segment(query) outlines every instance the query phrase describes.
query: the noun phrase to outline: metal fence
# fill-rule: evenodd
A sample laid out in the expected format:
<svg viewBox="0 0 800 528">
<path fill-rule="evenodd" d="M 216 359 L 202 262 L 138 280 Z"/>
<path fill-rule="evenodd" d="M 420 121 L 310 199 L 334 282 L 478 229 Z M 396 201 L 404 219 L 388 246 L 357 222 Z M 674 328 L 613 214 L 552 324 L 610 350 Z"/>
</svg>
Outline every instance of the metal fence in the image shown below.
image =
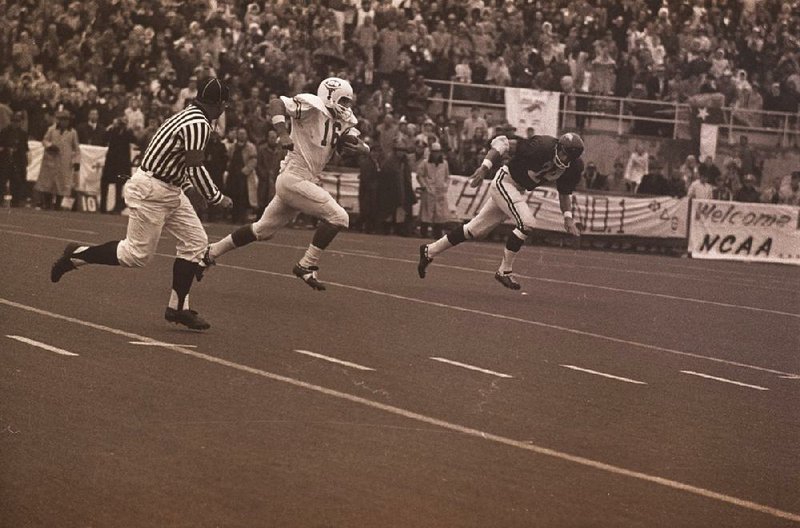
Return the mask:
<svg viewBox="0 0 800 528">
<path fill-rule="evenodd" d="M 690 105 L 682 103 L 576 93 L 562 96 L 560 128 L 573 128 L 604 131 L 614 131 L 618 134 L 639 134 L 674 138 L 690 138 Z M 722 134 L 727 134 L 732 138 L 734 134 L 751 133 L 768 135 L 775 146 L 786 147 L 800 145 L 800 112 L 794 114 L 790 113 L 723 107 L 724 122 L 720 124 Z M 426 80 L 436 94 L 428 100 L 443 104 L 449 118 L 460 109 L 475 106 L 505 115 L 504 88 L 500 86 L 462 83 L 452 81 Z"/>
</svg>

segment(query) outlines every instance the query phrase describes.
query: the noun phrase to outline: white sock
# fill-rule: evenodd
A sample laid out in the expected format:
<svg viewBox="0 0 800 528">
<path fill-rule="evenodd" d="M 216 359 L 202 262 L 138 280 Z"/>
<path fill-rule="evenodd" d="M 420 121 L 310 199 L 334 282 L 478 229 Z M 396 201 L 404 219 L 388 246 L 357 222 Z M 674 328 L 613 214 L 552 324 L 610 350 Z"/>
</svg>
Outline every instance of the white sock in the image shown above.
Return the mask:
<svg viewBox="0 0 800 528">
<path fill-rule="evenodd" d="M 502 273 L 510 273 L 513 268 L 513 263 L 516 257 L 518 252 L 512 251 L 504 247 L 504 254 L 503 259 L 500 265 L 499 271 Z"/>
<path fill-rule="evenodd" d="M 81 246 L 74 251 L 73 252 L 73 257 L 69 260 L 75 267 L 79 267 L 88 264 L 88 263 L 80 258 L 79 254 L 89 248 L 91 246 Z"/>
<path fill-rule="evenodd" d="M 236 247 L 230 234 L 225 237 L 219 241 L 210 245 L 210 249 L 209 253 L 212 259 L 216 260 L 215 259 L 224 254 L 236 248 Z"/>
<path fill-rule="evenodd" d="M 321 255 L 323 250 L 317 247 L 312 244 L 310 244 L 302 259 L 300 260 L 299 264 L 303 267 L 308 268 L 312 266 L 316 266 Z"/>
<path fill-rule="evenodd" d="M 428 251 L 428 256 L 432 258 L 454 246 L 450 242 L 446 235 L 432 243 L 427 245 Z"/>
<path fill-rule="evenodd" d="M 189 309 L 189 294 L 187 294 L 184 300 L 183 307 L 179 308 L 178 305 L 179 299 L 178 294 L 172 289 L 168 306 L 173 309 L 177 310 L 182 309 L 186 310 Z"/>
</svg>

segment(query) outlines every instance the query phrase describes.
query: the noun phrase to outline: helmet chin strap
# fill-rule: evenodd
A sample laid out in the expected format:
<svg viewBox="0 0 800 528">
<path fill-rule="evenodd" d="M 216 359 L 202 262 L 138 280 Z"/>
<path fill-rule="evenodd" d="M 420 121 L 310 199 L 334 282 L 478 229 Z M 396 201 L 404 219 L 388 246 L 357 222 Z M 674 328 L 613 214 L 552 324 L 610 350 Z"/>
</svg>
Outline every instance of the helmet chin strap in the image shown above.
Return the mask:
<svg viewBox="0 0 800 528">
<path fill-rule="evenodd" d="M 564 164 L 559 157 L 558 152 L 558 146 L 556 146 L 555 152 L 554 161 L 556 165 L 559 169 L 566 169 L 569 165 L 568 163 Z"/>
</svg>

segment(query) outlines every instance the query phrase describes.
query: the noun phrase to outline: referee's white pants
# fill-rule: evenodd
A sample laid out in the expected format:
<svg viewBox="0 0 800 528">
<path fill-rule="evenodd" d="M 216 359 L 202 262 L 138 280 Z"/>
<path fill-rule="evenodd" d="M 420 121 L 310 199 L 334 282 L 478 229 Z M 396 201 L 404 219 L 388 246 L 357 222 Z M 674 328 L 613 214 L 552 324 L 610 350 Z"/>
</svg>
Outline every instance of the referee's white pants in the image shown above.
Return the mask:
<svg viewBox="0 0 800 528">
<path fill-rule="evenodd" d="M 469 238 L 479 239 L 486 236 L 507 218 L 513 219 L 516 229 L 523 233 L 530 233 L 535 225 L 535 218 L 528 205 L 526 191 L 513 181 L 506 166 L 501 166 L 490 185 L 489 198 L 475 217 L 464 226 Z"/>
<path fill-rule="evenodd" d="M 177 239 L 177 257 L 194 262 L 199 262 L 203 251 L 208 244 L 207 235 L 189 200 L 179 188 L 168 184 L 149 175 L 139 168 L 124 188 L 124 197 L 129 210 L 129 216 L 126 238 L 118 244 L 117 256 L 121 265 L 129 267 L 141 267 L 147 265 L 155 253 L 163 228 Z"/>
<path fill-rule="evenodd" d="M 258 240 L 264 240 L 273 236 L 277 230 L 289 223 L 299 212 L 318 218 L 336 227 L 347 228 L 349 224 L 349 216 L 345 209 L 325 190 L 312 181 L 290 172 L 286 171 L 280 173 L 276 181 L 276 194 L 270 202 L 259 220 L 253 224 L 253 230 Z"/>
</svg>

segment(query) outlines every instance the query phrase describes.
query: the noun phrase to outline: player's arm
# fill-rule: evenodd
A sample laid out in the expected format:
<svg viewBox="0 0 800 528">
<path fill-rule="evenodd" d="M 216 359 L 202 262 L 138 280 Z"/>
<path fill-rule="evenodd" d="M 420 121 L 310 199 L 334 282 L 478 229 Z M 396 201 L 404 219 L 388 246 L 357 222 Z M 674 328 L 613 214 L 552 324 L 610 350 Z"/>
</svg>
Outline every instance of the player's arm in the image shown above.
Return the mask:
<svg viewBox="0 0 800 528">
<path fill-rule="evenodd" d="M 559 195 L 559 203 L 563 218 L 565 231 L 574 236 L 580 236 L 580 232 L 574 220 L 572 206 L 572 193 L 577 185 L 583 172 L 583 164 L 580 158 L 570 165 L 561 177 L 557 180 L 556 185 Z"/>
<path fill-rule="evenodd" d="M 487 153 L 482 163 L 470 177 L 470 187 L 478 187 L 482 181 L 493 167 L 497 165 L 510 150 L 512 146 L 511 142 L 505 135 L 500 135 L 492 140 L 490 149 Z"/>
<path fill-rule="evenodd" d="M 287 113 L 287 106 L 281 98 L 274 98 L 269 103 L 269 112 L 271 116 L 271 121 L 279 137 L 279 143 L 282 148 L 286 150 L 293 150 L 293 142 L 290 136 L 286 122 Z"/>
<path fill-rule="evenodd" d="M 210 127 L 200 122 L 187 124 L 183 129 L 184 137 L 184 145 L 186 146 L 185 159 L 187 182 L 202 194 L 205 200 L 211 205 L 220 205 L 227 208 L 233 206 L 230 198 L 222 194 L 213 181 L 204 164 L 204 151 L 210 132 Z M 184 191 L 188 190 L 184 186 Z"/>
</svg>

